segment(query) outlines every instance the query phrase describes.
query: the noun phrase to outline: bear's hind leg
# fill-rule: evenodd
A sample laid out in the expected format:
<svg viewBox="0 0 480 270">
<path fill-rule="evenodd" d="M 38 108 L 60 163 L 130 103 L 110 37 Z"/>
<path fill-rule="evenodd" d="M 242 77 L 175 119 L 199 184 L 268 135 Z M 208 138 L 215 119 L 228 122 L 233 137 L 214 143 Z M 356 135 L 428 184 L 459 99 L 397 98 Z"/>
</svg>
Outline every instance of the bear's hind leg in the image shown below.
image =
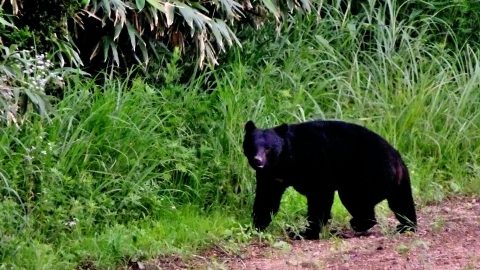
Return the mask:
<svg viewBox="0 0 480 270">
<path fill-rule="evenodd" d="M 345 191 L 339 191 L 339 196 L 343 204 L 348 211 L 352 216 L 350 222 L 352 229 L 356 232 L 365 232 L 377 224 L 374 208 L 375 208 L 375 203 L 369 202 L 362 198 L 358 198 L 350 193 L 345 193 Z"/>
<path fill-rule="evenodd" d="M 396 229 L 397 232 L 402 233 L 408 231 L 416 231 L 417 221 L 415 207 L 412 195 L 410 186 L 406 187 L 402 187 L 397 190 L 387 198 L 388 204 L 390 208 L 394 213 L 395 216 L 400 223 Z"/>
<path fill-rule="evenodd" d="M 376 218 L 375 217 L 374 208 L 369 209 L 371 210 L 366 210 L 361 212 L 357 212 L 354 214 L 352 214 L 352 218 L 350 222 L 352 229 L 356 232 L 365 232 L 367 231 L 375 225 L 377 224 Z"/>
</svg>

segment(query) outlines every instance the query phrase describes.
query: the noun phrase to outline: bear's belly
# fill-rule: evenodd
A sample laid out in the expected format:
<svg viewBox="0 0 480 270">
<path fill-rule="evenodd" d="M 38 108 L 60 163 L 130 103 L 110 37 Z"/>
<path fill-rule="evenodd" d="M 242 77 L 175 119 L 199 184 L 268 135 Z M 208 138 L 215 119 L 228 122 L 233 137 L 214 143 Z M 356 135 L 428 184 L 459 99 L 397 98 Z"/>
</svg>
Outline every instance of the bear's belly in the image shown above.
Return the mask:
<svg viewBox="0 0 480 270">
<path fill-rule="evenodd" d="M 303 195 L 306 195 L 308 190 L 310 190 L 305 187 L 306 186 L 297 185 L 293 185 L 293 188 L 298 192 Z"/>
</svg>

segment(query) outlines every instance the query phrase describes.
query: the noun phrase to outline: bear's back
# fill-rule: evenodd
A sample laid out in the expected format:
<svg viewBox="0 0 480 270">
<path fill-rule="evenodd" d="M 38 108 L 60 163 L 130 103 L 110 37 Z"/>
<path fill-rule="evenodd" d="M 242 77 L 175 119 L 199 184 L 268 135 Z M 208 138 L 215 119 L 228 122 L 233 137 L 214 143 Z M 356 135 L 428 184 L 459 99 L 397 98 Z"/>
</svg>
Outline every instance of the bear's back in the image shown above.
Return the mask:
<svg viewBox="0 0 480 270">
<path fill-rule="evenodd" d="M 338 162 L 356 163 L 360 166 L 364 166 L 368 163 L 383 163 L 392 158 L 401 158 L 397 151 L 384 139 L 379 135 L 372 131 L 362 126 L 356 124 L 334 120 L 317 120 L 289 125 L 289 134 L 288 139 L 295 157 L 305 157 L 301 162 L 313 162 L 317 163 L 319 161 L 327 163 Z"/>
</svg>

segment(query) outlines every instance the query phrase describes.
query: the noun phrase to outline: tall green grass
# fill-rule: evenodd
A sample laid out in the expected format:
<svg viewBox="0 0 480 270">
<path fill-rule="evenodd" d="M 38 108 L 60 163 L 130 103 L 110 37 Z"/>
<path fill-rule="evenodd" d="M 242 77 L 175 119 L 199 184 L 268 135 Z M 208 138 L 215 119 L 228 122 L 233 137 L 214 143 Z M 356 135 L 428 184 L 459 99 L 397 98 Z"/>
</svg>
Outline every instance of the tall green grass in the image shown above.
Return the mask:
<svg viewBox="0 0 480 270">
<path fill-rule="evenodd" d="M 274 24 L 252 34 L 252 38 L 239 49 L 231 51 L 227 65 L 212 72 L 218 86 L 211 94 L 201 89 L 203 77 L 189 85 L 176 84 L 174 64 L 167 75 L 170 84 L 161 86 L 150 84 L 139 77 L 108 80 L 99 87 L 90 78 L 78 77 L 69 81 L 65 98 L 58 103 L 50 122 L 41 121 L 34 115 L 27 115 L 23 128 L 3 127 L 0 138 L 0 263 L 4 268 L 65 269 L 90 261 L 101 267 L 112 267 L 134 257 L 147 258 L 163 253 L 178 252 L 189 253 L 232 236 L 232 231 L 248 226 L 254 183 L 252 171 L 248 167 L 240 150 L 244 122 L 251 118 L 264 126 L 315 119 L 337 118 L 362 124 L 384 136 L 402 153 L 411 171 L 415 198 L 419 204 L 457 194 L 480 194 L 479 136 L 480 68 L 477 49 L 466 46 L 427 42 L 437 23 L 435 19 L 410 20 L 397 18 L 400 7 L 387 0 L 385 6 L 378 9 L 369 8 L 356 17 L 324 4 L 323 18 L 308 15 L 289 18 L 277 36 Z M 280 225 L 293 222 L 305 202 L 292 192 L 285 197 L 282 214 L 275 221 Z M 348 214 L 337 203 L 334 212 L 346 223 Z M 239 242 L 246 235 L 240 232 L 233 237 Z"/>
<path fill-rule="evenodd" d="M 233 173 L 226 160 L 222 158 L 220 137 L 214 135 L 221 127 L 212 120 L 220 118 L 212 107 L 213 97 L 197 89 L 173 86 L 157 90 L 138 79 L 110 80 L 100 89 L 91 80 L 71 80 L 67 95 L 57 106 L 56 112 L 48 123 L 40 121 L 35 115 L 27 115 L 22 129 L 6 128 L 2 130 L 0 154 L 2 185 L 2 199 L 0 208 L 2 241 L 0 257 L 8 267 L 61 267 L 64 262 L 74 263 L 90 258 L 101 265 L 118 262 L 120 253 L 128 251 L 131 243 L 138 247 L 140 243 L 156 245 L 155 241 L 194 246 L 210 237 L 214 239 L 225 230 L 233 227 L 231 219 L 243 213 L 219 212 L 220 203 L 246 201 L 246 196 L 236 196 L 233 191 L 236 185 L 227 177 Z M 119 247 L 108 247 L 105 237 L 116 237 L 111 232 L 118 230 Z M 137 226 L 146 226 L 145 239 L 133 240 L 139 232 Z M 150 234 L 152 230 L 163 230 L 163 240 Z M 171 245 L 162 244 L 153 249 L 159 254 Z M 200 230 L 204 230 L 203 235 L 196 237 Z M 123 242 L 130 244 L 122 247 Z"/>
<path fill-rule="evenodd" d="M 396 20 L 398 8 L 388 0 L 385 9 L 372 9 L 357 17 L 344 17 L 336 9 L 327 9 L 328 13 L 321 21 L 314 17 L 296 18 L 281 31 L 288 34 L 279 37 L 273 42 L 264 42 L 261 37 L 248 44 L 247 50 L 255 51 L 246 62 L 254 65 L 239 63 L 233 72 L 224 77 L 237 78 L 238 69 L 244 72 L 239 76 L 244 84 L 233 87 L 248 93 L 247 107 L 251 110 L 246 114 L 267 126 L 282 122 L 301 121 L 317 118 L 337 118 L 359 123 L 372 129 L 384 136 L 400 150 L 412 171 L 416 195 L 421 200 L 441 199 L 445 195 L 458 192 L 479 191 L 480 184 L 478 180 L 479 142 L 479 74 L 478 49 L 451 44 L 456 50 L 447 49 L 444 43 L 426 43 L 428 35 L 435 27 L 435 20 L 424 20 L 419 28 L 420 21 Z M 242 76 L 252 78 L 242 80 Z M 387 17 L 392 26 L 386 23 Z M 303 31 L 299 31 L 300 23 Z M 389 10 L 397 11 L 390 14 Z"/>
</svg>

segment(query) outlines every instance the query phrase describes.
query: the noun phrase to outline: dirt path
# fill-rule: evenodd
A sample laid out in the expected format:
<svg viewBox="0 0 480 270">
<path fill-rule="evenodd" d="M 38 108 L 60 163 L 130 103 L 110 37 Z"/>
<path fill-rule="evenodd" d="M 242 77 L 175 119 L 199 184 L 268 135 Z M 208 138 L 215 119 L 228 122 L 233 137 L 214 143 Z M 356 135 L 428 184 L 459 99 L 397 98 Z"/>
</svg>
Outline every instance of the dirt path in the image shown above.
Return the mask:
<svg viewBox="0 0 480 270">
<path fill-rule="evenodd" d="M 292 241 L 281 243 L 277 248 L 265 245 L 252 244 L 236 256 L 223 254 L 213 249 L 191 263 L 158 259 L 155 264 L 163 269 L 251 269 L 255 270 L 312 269 L 406 269 L 480 269 L 480 198 L 471 198 L 457 198 L 446 200 L 439 204 L 426 206 L 419 210 L 419 230 L 416 234 L 402 235 L 382 234 L 382 226 L 376 226 L 369 236 L 354 237 L 346 239 L 332 238 L 327 240 L 309 241 Z M 388 219 L 388 227 L 393 228 L 396 220 Z"/>
</svg>

